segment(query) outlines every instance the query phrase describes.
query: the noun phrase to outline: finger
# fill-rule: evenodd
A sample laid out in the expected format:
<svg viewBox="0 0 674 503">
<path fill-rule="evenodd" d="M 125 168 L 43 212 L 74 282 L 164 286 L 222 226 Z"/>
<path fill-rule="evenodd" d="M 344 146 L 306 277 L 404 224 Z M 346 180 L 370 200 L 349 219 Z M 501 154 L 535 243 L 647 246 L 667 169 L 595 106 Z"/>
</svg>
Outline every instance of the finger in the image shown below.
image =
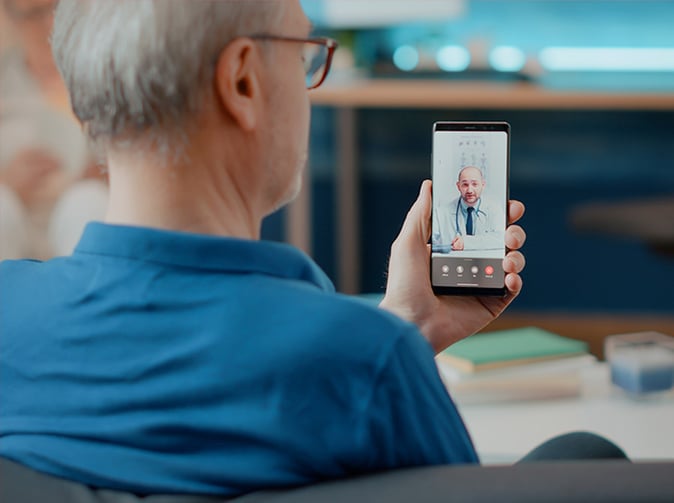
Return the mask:
<svg viewBox="0 0 674 503">
<path fill-rule="evenodd" d="M 520 226 L 516 225 L 511 225 L 506 229 L 505 239 L 506 247 L 511 250 L 516 250 L 521 248 L 524 244 L 526 240 L 526 234 Z"/>
<path fill-rule="evenodd" d="M 512 224 L 518 221 L 523 216 L 525 212 L 525 208 L 524 204 L 519 201 L 515 200 L 509 200 L 509 210 L 508 214 L 509 218 L 509 224 Z"/>
<path fill-rule="evenodd" d="M 526 264 L 526 260 L 524 256 L 521 252 L 516 251 L 512 251 L 507 254 L 503 261 L 503 268 L 506 273 L 520 273 L 524 268 Z"/>
<path fill-rule="evenodd" d="M 522 288 L 523 284 L 522 279 L 518 274 L 511 273 L 505 276 L 505 284 L 507 288 L 510 295 L 514 297 L 518 295 Z"/>
<path fill-rule="evenodd" d="M 420 202 L 420 208 L 422 220 L 422 232 L 424 237 L 424 241 L 427 242 L 430 238 L 432 230 L 432 182 L 429 180 L 424 180 L 421 185 L 419 197 L 418 197 L 416 202 Z"/>
</svg>

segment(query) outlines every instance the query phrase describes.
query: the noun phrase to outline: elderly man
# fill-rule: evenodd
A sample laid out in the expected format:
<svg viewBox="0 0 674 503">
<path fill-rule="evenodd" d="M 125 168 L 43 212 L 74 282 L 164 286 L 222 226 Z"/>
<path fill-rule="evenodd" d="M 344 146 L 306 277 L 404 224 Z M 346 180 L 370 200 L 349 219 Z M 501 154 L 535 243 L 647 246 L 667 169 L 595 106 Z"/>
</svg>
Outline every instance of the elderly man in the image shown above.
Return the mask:
<svg viewBox="0 0 674 503">
<path fill-rule="evenodd" d="M 7 261 L 0 263 L 0 387 L 0 455 L 37 470 L 90 485 L 144 493 L 200 493 L 232 496 L 263 488 L 289 486 L 402 466 L 478 462 L 471 440 L 438 375 L 433 353 L 479 330 L 501 312 L 520 290 L 524 256 L 513 250 L 503 261 L 509 293 L 505 298 L 435 298 L 429 285 L 430 183 L 425 182 L 392 248 L 387 292 L 379 309 L 336 293 L 327 278 L 309 258 L 287 245 L 259 241 L 261 219 L 294 198 L 300 186 L 307 153 L 310 107 L 307 89 L 320 85 L 328 72 L 334 41 L 310 38 L 311 27 L 297 0 L 115 0 L 61 0 L 56 15 L 52 44 L 57 62 L 69 89 L 72 105 L 85 130 L 105 152 L 110 176 L 110 206 L 104 223 L 88 224 L 73 255 L 45 262 Z M 505 238 L 509 249 L 517 250 L 526 238 L 520 227 L 510 226 Z M 510 203 L 513 220 L 524 212 L 521 203 Z"/>
</svg>

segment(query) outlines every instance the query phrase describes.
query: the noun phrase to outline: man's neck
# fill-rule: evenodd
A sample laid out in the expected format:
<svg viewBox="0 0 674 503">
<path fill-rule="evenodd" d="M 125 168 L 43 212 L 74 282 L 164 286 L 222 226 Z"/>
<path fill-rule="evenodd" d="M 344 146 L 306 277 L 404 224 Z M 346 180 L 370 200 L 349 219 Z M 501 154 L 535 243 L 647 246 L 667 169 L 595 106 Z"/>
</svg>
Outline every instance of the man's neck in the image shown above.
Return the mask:
<svg viewBox="0 0 674 503">
<path fill-rule="evenodd" d="M 248 239 L 259 239 L 261 222 L 265 214 L 260 205 L 254 198 L 256 192 L 251 181 L 240 175 L 251 170 L 238 159 L 223 152 L 221 156 L 205 155 L 189 155 L 182 161 L 164 163 L 155 161 L 149 156 L 142 159 L 135 156 L 115 155 L 110 160 L 110 198 L 106 222 L 120 224 Z M 206 159 L 228 159 L 228 166 L 223 162 L 211 161 Z"/>
</svg>

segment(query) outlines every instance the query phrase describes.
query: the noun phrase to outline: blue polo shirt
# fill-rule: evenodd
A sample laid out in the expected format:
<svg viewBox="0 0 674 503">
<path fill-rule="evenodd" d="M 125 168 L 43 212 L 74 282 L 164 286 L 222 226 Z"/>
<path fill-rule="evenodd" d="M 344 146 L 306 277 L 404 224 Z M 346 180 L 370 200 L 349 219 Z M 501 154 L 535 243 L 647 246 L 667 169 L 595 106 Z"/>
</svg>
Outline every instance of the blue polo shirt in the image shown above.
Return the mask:
<svg viewBox="0 0 674 503">
<path fill-rule="evenodd" d="M 4 261 L 0 265 L 0 455 L 38 470 L 90 485 L 142 493 L 199 493 L 232 496 L 266 488 L 302 485 L 317 481 L 405 466 L 477 462 L 469 435 L 436 370 L 432 350 L 415 327 L 382 310 L 336 293 L 330 281 L 309 258 L 288 245 L 96 223 L 88 225 L 73 256 L 44 261 Z"/>
</svg>

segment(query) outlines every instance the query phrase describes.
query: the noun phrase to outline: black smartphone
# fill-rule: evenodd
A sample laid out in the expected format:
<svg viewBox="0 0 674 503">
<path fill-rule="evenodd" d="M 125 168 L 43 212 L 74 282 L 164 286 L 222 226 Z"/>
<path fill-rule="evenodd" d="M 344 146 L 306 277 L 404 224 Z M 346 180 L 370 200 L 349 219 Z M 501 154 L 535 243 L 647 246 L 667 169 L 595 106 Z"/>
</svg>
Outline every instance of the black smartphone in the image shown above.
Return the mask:
<svg viewBox="0 0 674 503">
<path fill-rule="evenodd" d="M 432 233 L 431 242 L 431 281 L 434 292 L 441 295 L 506 295 L 505 276 L 502 263 L 506 253 L 505 236 L 509 190 L 510 125 L 504 122 L 436 122 L 433 127 L 432 177 L 433 183 Z"/>
</svg>

